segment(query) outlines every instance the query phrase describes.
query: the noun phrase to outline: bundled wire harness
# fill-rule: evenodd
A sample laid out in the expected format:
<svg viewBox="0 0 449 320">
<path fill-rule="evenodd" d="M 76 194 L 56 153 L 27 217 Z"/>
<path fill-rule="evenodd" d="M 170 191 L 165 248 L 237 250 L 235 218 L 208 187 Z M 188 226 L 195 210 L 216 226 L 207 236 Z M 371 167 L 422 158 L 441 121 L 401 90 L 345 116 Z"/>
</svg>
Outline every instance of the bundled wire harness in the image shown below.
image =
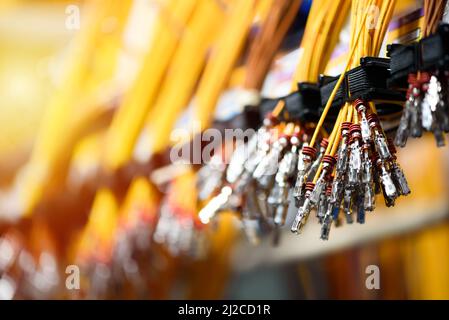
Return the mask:
<svg viewBox="0 0 449 320">
<path fill-rule="evenodd" d="M 408 137 L 420 138 L 425 130 L 433 133 L 438 147 L 445 146 L 444 133 L 449 132 L 449 120 L 447 99 L 448 81 L 447 74 L 448 66 L 447 59 L 449 51 L 448 41 L 449 33 L 449 26 L 445 24 L 439 25 L 443 15 L 445 1 L 439 1 L 425 0 L 424 5 L 424 22 L 421 31 L 421 38 L 418 42 L 408 45 L 390 45 L 389 52 L 392 63 L 392 71 L 391 82 L 392 86 L 400 86 L 407 81 L 407 99 L 395 139 L 395 145 L 405 147 Z"/>
<path fill-rule="evenodd" d="M 220 191 L 198 214 L 203 223 L 208 223 L 219 211 L 227 209 L 241 211 L 244 229 L 251 242 L 257 243 L 264 230 L 276 229 L 284 225 L 290 201 L 289 197 L 298 161 L 299 151 L 313 131 L 314 124 L 307 121 L 318 116 L 318 105 L 312 105 L 319 102 L 319 94 L 318 85 L 313 83 L 324 70 L 327 61 L 321 57 L 329 57 L 337 41 L 336 34 L 328 31 L 341 29 L 349 6 L 347 1 L 314 1 L 311 8 L 311 13 L 316 12 L 317 16 L 309 15 L 301 46 L 303 50 L 292 83 L 292 93 L 284 98 L 272 100 L 272 110 L 267 111 L 262 125 L 247 143 L 238 143 L 225 172 L 225 184 Z M 261 111 L 264 112 L 266 108 L 261 104 Z M 324 146 L 327 140 L 323 140 Z"/>
</svg>

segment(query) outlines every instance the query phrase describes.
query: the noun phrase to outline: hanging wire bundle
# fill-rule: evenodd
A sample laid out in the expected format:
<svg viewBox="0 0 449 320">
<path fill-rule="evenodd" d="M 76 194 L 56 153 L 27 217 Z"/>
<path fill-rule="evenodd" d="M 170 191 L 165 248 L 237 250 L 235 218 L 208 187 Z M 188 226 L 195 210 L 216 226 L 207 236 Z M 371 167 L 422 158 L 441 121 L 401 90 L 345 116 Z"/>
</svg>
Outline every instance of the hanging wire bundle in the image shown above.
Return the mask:
<svg viewBox="0 0 449 320">
<path fill-rule="evenodd" d="M 408 75 L 408 83 L 407 98 L 404 109 L 396 135 L 395 142 L 396 146 L 404 147 L 409 136 L 416 138 L 421 137 L 424 131 L 432 132 L 435 138 L 438 147 L 444 146 L 445 142 L 444 133 L 449 133 L 449 120 L 448 97 L 447 93 L 448 87 L 448 81 L 447 72 L 445 68 L 446 63 L 437 60 L 444 60 L 444 57 L 439 57 L 441 48 L 440 42 L 445 42 L 447 38 L 448 32 L 447 26 L 442 26 L 438 33 L 438 26 L 443 15 L 446 1 L 442 1 L 424 0 L 424 17 L 423 26 L 421 29 L 421 38 L 425 38 L 418 45 L 413 48 L 416 52 L 415 58 L 411 63 L 416 64 L 416 70 Z M 398 54 L 393 61 L 399 63 L 402 55 Z M 396 48 L 396 51 L 403 50 L 407 48 Z M 402 60 L 402 64 L 406 63 Z"/>
</svg>

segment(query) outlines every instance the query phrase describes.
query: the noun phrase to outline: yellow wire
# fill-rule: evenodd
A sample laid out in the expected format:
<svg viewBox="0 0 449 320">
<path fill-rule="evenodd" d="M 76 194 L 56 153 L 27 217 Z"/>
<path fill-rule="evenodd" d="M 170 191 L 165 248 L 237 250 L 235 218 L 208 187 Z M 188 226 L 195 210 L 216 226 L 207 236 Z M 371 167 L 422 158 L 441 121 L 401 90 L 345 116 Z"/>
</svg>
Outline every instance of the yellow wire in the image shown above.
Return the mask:
<svg viewBox="0 0 449 320">
<path fill-rule="evenodd" d="M 192 20 L 187 26 L 182 38 L 170 65 L 170 69 L 161 86 L 154 106 L 147 117 L 150 127 L 149 134 L 150 134 L 152 153 L 162 152 L 170 144 L 170 133 L 179 115 L 188 104 L 189 100 L 192 96 L 196 85 L 201 76 L 201 72 L 206 62 L 207 56 L 207 51 L 216 39 L 217 34 L 221 30 L 225 15 L 218 3 L 206 0 L 202 0 L 193 13 Z M 203 36 L 198 36 L 201 32 L 205 32 Z"/>
<path fill-rule="evenodd" d="M 142 67 L 135 81 L 130 90 L 125 96 L 121 106 L 115 115 L 107 134 L 107 140 L 104 153 L 104 166 L 107 171 L 114 171 L 127 163 L 131 159 L 135 143 L 141 130 L 145 123 L 146 117 L 157 95 L 160 84 L 171 61 L 171 56 L 176 50 L 180 35 L 180 31 L 175 28 L 175 22 L 184 27 L 190 18 L 198 0 L 188 1 L 182 1 L 170 0 L 168 3 L 169 7 L 165 8 L 170 18 L 165 15 L 159 15 L 157 19 L 155 33 L 150 51 L 146 56 Z"/>
<path fill-rule="evenodd" d="M 198 121 L 202 129 L 207 128 L 212 120 L 214 110 L 221 91 L 229 78 L 230 72 L 234 66 L 243 48 L 243 46 L 249 32 L 252 21 L 256 12 L 256 0 L 248 0 L 246 1 L 239 1 L 233 10 L 229 21 L 233 21 L 223 29 L 223 35 L 218 42 L 212 53 L 213 58 L 207 65 L 202 78 L 198 87 L 194 109 L 194 116 Z"/>
<path fill-rule="evenodd" d="M 292 90 L 296 90 L 297 82 L 316 82 L 319 74 L 323 73 L 326 65 L 333 49 L 338 40 L 340 31 L 345 20 L 349 7 L 349 3 L 345 0 L 338 0 L 334 1 L 324 0 L 314 0 L 312 4 L 308 17 L 303 37 L 301 43 L 301 57 L 294 74 L 292 85 Z"/>
<path fill-rule="evenodd" d="M 272 112 L 272 113 L 274 117 L 278 117 L 279 115 L 282 111 L 285 106 L 285 102 L 284 100 L 280 100 L 280 102 L 279 100 L 276 106 Z"/>
<path fill-rule="evenodd" d="M 352 105 L 353 113 L 353 123 L 358 124 L 359 122 L 358 114 L 355 109 L 355 107 L 356 106 Z"/>
<path fill-rule="evenodd" d="M 359 30 L 355 39 L 353 47 L 351 49 L 346 65 L 337 82 L 327 102 L 310 142 L 311 147 L 315 144 L 319 131 L 322 126 L 333 101 L 338 90 L 344 78 L 345 74 L 348 70 L 353 57 L 356 50 L 359 39 L 364 30 L 363 26 Z M 364 24 L 367 18 L 368 14 L 368 10 L 367 9 L 362 21 L 362 25 Z M 370 3 L 374 0 L 371 0 L 370 2 Z"/>
</svg>

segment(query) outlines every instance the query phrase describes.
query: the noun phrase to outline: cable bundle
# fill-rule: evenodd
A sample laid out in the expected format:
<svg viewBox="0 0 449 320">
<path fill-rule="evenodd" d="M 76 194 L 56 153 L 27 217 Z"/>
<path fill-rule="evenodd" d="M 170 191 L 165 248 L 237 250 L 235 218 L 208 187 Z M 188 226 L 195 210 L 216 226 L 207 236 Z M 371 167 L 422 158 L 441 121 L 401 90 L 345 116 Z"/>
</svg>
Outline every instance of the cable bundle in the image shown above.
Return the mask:
<svg viewBox="0 0 449 320">
<path fill-rule="evenodd" d="M 409 64 L 414 72 L 408 75 L 407 99 L 395 139 L 395 145 L 404 147 L 409 136 L 416 138 L 421 137 L 424 131 L 433 132 L 438 148 L 445 145 L 444 133 L 449 132 L 449 112 L 447 100 L 448 80 L 447 73 L 448 67 L 447 63 L 448 47 L 447 40 L 449 33 L 449 25 L 442 25 L 437 33 L 438 25 L 442 17 L 446 1 L 424 0 L 424 21 L 421 29 L 422 39 L 416 44 L 406 47 L 392 47 L 390 54 L 393 61 L 398 61 L 409 51 L 414 52 Z M 406 58 L 400 64 L 405 64 Z"/>
<path fill-rule="evenodd" d="M 312 209 L 316 209 L 316 214 L 322 226 L 321 238 L 327 240 L 332 222 L 339 223 L 340 211 L 344 212 L 347 223 L 352 223 L 355 215 L 358 223 L 365 223 L 365 211 L 375 210 L 375 193 L 382 192 L 387 206 L 391 206 L 399 195 L 406 195 L 410 192 L 402 170 L 396 162 L 394 147 L 387 138 L 381 126 L 374 103 L 358 99 L 351 103 L 346 103 L 340 110 L 329 139 L 321 143 L 321 147 L 315 146 L 318 134 L 335 96 L 349 68 L 358 66 L 360 58 L 367 56 L 377 56 L 393 11 L 394 1 L 353 1 L 351 27 L 351 48 L 345 71 L 339 78 L 324 109 L 309 145 L 302 147 L 298 168 L 298 175 L 294 193 L 299 209 L 291 228 L 292 233 L 300 233 Z M 369 19 L 372 6 L 380 8 L 378 18 L 373 28 Z M 322 149 L 317 153 L 318 148 Z"/>
</svg>

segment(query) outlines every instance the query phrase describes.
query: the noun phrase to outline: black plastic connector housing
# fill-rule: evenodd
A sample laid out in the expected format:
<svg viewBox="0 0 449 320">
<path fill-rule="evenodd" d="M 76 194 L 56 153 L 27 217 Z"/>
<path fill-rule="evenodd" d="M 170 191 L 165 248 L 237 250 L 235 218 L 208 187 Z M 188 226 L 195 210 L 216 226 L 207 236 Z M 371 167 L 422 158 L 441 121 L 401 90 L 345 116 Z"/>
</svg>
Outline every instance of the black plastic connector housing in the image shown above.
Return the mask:
<svg viewBox="0 0 449 320">
<path fill-rule="evenodd" d="M 317 84 L 304 82 L 298 84 L 298 90 L 284 97 L 273 99 L 263 99 L 260 106 L 261 113 L 260 114 L 262 118 L 268 113 L 272 111 L 280 100 L 285 100 L 285 107 L 282 114 L 281 114 L 285 120 L 312 121 L 317 121 L 319 118 L 319 112 L 321 105 L 320 90 Z"/>
<path fill-rule="evenodd" d="M 371 57 L 365 57 L 360 59 L 360 66 L 350 70 L 345 74 L 344 79 L 332 103 L 329 113 L 331 117 L 335 117 L 343 104 L 347 102 L 352 102 L 358 99 L 369 101 L 389 101 L 394 103 L 385 102 L 380 104 L 376 103 L 379 115 L 384 115 L 399 112 L 401 107 L 395 102 L 400 102 L 405 101 L 405 93 L 388 88 L 387 84 L 390 74 L 390 60 L 385 58 Z M 320 113 L 322 112 L 338 80 L 339 76 L 330 78 L 323 75 L 320 80 L 322 84 L 320 89 L 322 105 Z"/>
</svg>

